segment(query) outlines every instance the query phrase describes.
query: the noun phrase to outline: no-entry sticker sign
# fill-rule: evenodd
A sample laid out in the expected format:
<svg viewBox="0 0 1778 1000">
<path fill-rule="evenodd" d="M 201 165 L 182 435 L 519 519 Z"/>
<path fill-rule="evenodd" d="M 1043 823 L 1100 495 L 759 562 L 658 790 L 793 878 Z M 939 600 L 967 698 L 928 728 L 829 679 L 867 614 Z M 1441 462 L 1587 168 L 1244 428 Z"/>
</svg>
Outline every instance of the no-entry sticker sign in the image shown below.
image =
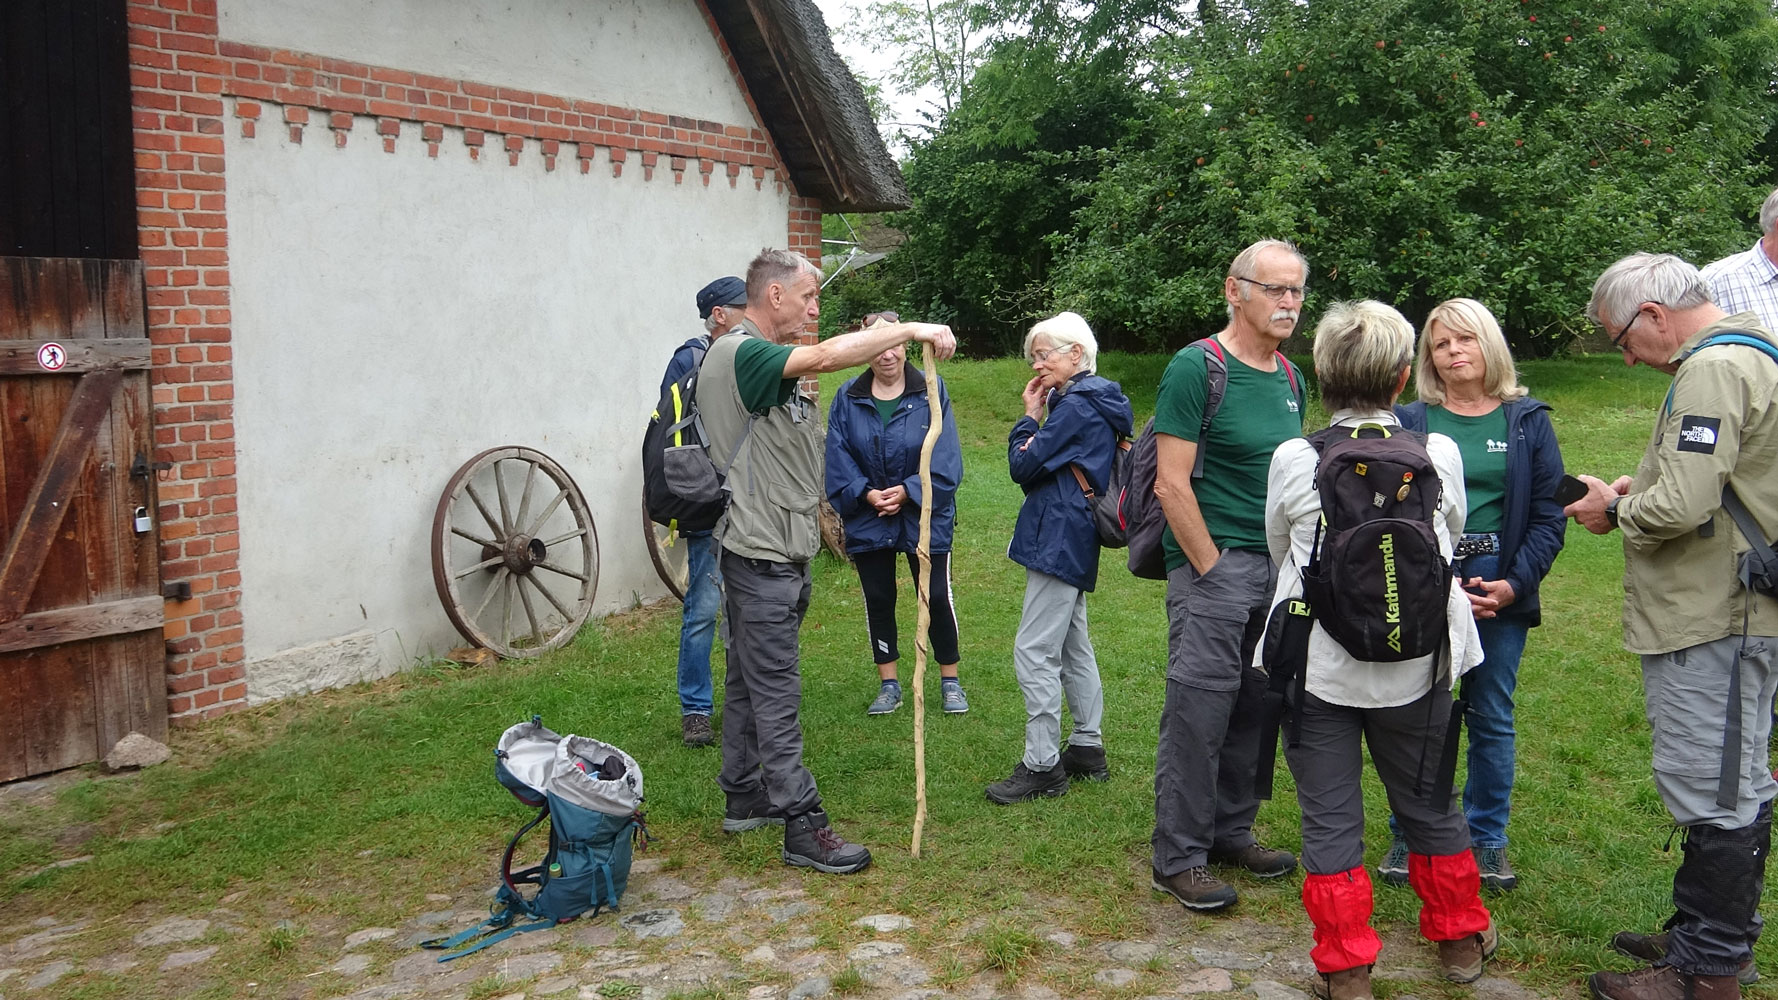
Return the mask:
<svg viewBox="0 0 1778 1000">
<path fill-rule="evenodd" d="M 57 342 L 46 342 L 37 349 L 36 358 L 41 368 L 48 371 L 58 371 L 66 365 L 68 359 L 66 349 Z"/>
</svg>

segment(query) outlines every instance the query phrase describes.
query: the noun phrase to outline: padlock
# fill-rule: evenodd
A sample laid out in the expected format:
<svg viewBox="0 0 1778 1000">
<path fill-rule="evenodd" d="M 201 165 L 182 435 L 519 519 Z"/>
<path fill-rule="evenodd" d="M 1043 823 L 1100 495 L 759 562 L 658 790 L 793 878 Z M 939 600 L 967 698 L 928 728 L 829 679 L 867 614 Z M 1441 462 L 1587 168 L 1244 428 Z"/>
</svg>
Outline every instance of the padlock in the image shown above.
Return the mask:
<svg viewBox="0 0 1778 1000">
<path fill-rule="evenodd" d="M 139 535 L 147 534 L 152 528 L 152 520 L 145 506 L 137 506 L 134 512 L 134 532 Z"/>
</svg>

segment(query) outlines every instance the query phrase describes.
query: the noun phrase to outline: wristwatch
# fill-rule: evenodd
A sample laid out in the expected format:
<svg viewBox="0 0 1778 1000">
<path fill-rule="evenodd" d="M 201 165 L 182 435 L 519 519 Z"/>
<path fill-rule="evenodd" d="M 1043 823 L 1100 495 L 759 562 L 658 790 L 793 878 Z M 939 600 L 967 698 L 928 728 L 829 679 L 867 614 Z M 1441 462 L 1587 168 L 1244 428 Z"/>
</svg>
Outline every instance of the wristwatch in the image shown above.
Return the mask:
<svg viewBox="0 0 1778 1000">
<path fill-rule="evenodd" d="M 1619 528 L 1619 516 L 1618 509 L 1622 496 L 1616 496 L 1609 501 L 1605 508 L 1605 515 L 1611 528 Z"/>
</svg>

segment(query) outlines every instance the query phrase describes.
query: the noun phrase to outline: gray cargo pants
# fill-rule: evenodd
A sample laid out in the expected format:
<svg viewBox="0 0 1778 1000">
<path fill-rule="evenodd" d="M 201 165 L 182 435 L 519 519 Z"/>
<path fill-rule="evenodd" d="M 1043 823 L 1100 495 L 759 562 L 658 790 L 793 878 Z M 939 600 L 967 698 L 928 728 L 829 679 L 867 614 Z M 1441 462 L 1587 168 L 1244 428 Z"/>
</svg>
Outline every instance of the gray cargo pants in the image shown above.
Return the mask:
<svg viewBox="0 0 1778 1000">
<path fill-rule="evenodd" d="M 1161 716 L 1155 780 L 1156 820 L 1152 838 L 1154 870 L 1168 876 L 1206 863 L 1210 850 L 1234 852 L 1255 842 L 1251 827 L 1259 806 L 1254 780 L 1260 744 L 1265 676 L 1249 665 L 1263 629 L 1275 583 L 1275 567 L 1267 553 L 1229 548 L 1202 578 L 1189 562 L 1169 573 L 1166 600 L 1169 623 L 1169 654 L 1165 700 Z"/>
<path fill-rule="evenodd" d="M 718 783 L 725 792 L 740 794 L 755 791 L 763 782 L 772 804 L 790 818 L 821 808 L 814 778 L 802 763 L 803 743 L 800 720 L 799 630 L 810 599 L 811 577 L 806 563 L 785 563 L 741 557 L 725 551 L 720 561 L 724 590 L 723 636 L 726 653 L 724 719 L 722 725 L 722 765 Z"/>
</svg>

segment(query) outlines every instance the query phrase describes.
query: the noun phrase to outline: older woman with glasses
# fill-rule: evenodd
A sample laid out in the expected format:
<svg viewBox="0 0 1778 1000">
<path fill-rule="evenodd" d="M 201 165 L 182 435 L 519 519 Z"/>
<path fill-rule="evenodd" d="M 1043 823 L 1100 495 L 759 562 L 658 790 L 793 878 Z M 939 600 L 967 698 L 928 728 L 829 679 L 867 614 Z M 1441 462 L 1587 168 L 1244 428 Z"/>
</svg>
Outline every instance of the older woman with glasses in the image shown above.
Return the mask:
<svg viewBox="0 0 1778 1000">
<path fill-rule="evenodd" d="M 1013 652 L 1014 670 L 1027 707 L 1023 757 L 1007 778 L 986 787 L 986 797 L 999 804 L 1066 794 L 1071 776 L 1104 781 L 1109 775 L 1100 726 L 1103 707 L 1101 683 L 1087 627 L 1085 594 L 1095 589 L 1100 545 L 1087 491 L 1102 492 L 1108 483 L 1117 442 L 1133 430 L 1133 411 L 1120 386 L 1095 374 L 1097 343 L 1087 322 L 1077 314 L 1065 312 L 1034 325 L 1024 340 L 1024 353 L 1035 373 L 1022 390 L 1024 413 L 1011 430 L 1008 449 L 1010 474 L 1026 493 L 1007 554 L 1026 569 L 1027 585 Z M 1061 746 L 1060 713 L 1065 699 L 1075 724 L 1065 751 Z"/>
<path fill-rule="evenodd" d="M 1455 679 L 1482 659 L 1476 632 L 1464 593 L 1452 586 L 1442 616 L 1450 649 L 1398 662 L 1374 662 L 1358 659 L 1318 622 L 1310 628 L 1286 757 L 1296 783 L 1302 818 L 1303 903 L 1314 929 L 1311 959 L 1321 976 L 1316 993 L 1337 1000 L 1371 998 L 1370 971 L 1382 944 L 1371 924 L 1372 886 L 1363 864 L 1362 742 L 1366 746 L 1412 852 L 1410 881 L 1421 900 L 1420 933 L 1437 943 L 1442 974 L 1452 982 L 1470 982 L 1480 977 L 1499 940 L 1481 898 L 1478 872 L 1464 818 L 1451 808 L 1440 808 L 1424 770 L 1442 752 Z M 1313 344 L 1314 363 L 1332 427 L 1400 432 L 1392 406 L 1407 383 L 1414 347 L 1413 329 L 1399 313 L 1383 303 L 1367 301 L 1332 305 L 1317 326 Z M 1321 497 L 1315 487 L 1320 454 L 1309 441 L 1297 438 L 1280 445 L 1271 459 L 1266 500 L 1266 533 L 1269 550 L 1279 567 L 1274 603 L 1290 602 L 1304 593 L 1302 569 L 1320 537 Z M 1447 560 L 1466 520 L 1462 458 L 1454 441 L 1434 432 L 1424 444 L 1442 486 L 1432 526 L 1441 553 Z"/>
<path fill-rule="evenodd" d="M 931 648 L 940 668 L 943 711 L 951 715 L 968 712 L 968 703 L 959 679 L 959 643 L 949 573 L 956 494 L 963 472 L 960 444 L 943 379 L 938 380 L 941 432 L 933 450 L 929 484 L 919 476 L 919 462 L 925 436 L 932 421 L 924 374 L 907 360 L 905 343 L 880 352 L 866 372 L 844 383 L 833 396 L 827 426 L 825 476 L 827 496 L 844 522 L 846 552 L 852 557 L 863 591 L 869 640 L 881 683 L 866 715 L 892 714 L 903 703 L 898 674 L 899 649 L 896 616 L 896 556 L 903 553 L 915 578 L 919 571 L 916 556 L 922 504 L 932 506 L 929 587 Z M 879 321 L 900 322 L 895 312 L 866 315 L 860 329 Z"/>
<path fill-rule="evenodd" d="M 1485 660 L 1463 682 L 1469 737 L 1463 804 L 1484 887 L 1501 892 L 1516 889 L 1518 878 L 1506 857 L 1506 834 L 1515 769 L 1514 695 L 1518 669 L 1529 629 L 1541 623 L 1539 587 L 1564 544 L 1566 520 L 1555 495 L 1564 467 L 1546 404 L 1529 396 L 1518 382 L 1513 358 L 1495 316 L 1477 300 L 1461 298 L 1442 302 L 1429 313 L 1420 337 L 1415 373 L 1419 401 L 1396 409 L 1404 428 L 1441 433 L 1455 440 L 1462 454 L 1468 509 L 1464 535 L 1456 544 L 1456 572 L 1466 591 L 1479 631 Z M 1407 844 L 1397 835 L 1378 871 L 1387 883 L 1402 884 L 1407 881 Z"/>
</svg>

